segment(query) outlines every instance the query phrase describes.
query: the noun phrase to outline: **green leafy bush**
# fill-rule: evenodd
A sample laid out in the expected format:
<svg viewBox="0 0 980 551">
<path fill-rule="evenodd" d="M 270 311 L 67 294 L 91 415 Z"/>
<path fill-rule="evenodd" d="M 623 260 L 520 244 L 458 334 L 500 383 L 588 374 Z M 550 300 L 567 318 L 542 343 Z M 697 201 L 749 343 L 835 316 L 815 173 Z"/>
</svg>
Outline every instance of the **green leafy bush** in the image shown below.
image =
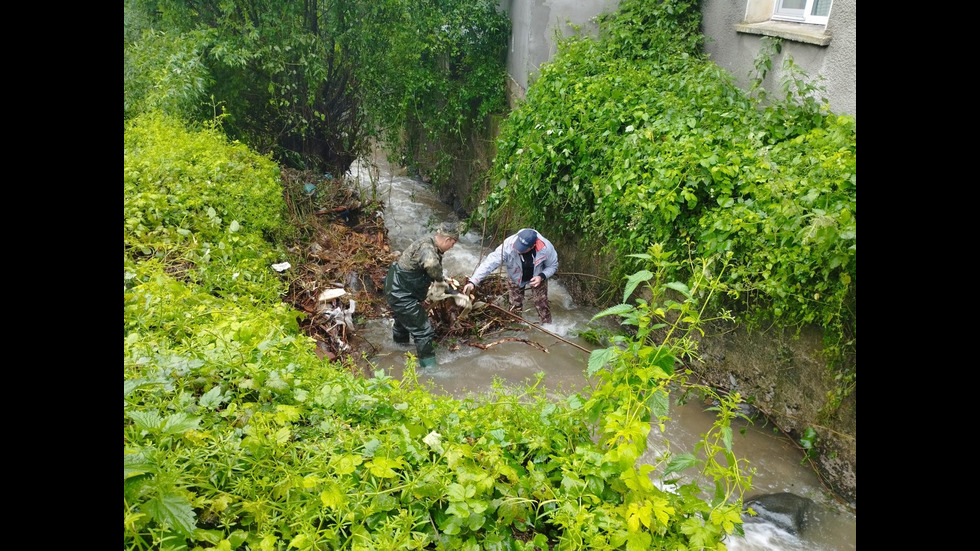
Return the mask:
<svg viewBox="0 0 980 551">
<path fill-rule="evenodd" d="M 701 46 L 699 2 L 624 0 L 616 13 L 602 20 L 598 39 L 575 37 L 562 41 L 554 61 L 544 66 L 523 102 L 502 124 L 490 181 L 497 183 L 483 203 L 489 217 L 518 215 L 522 222 L 549 234 L 586 236 L 586 244 L 614 255 L 614 281 L 638 268 L 630 256 L 657 244 L 683 258 L 690 254 L 707 260 L 733 254 L 725 279 L 728 293 L 718 296 L 716 308 L 731 307 L 749 325 L 772 321 L 791 327 L 815 322 L 825 327 L 829 357 L 843 371 L 853 371 L 856 349 L 856 120 L 829 112 L 818 100 L 820 90 L 788 57 L 782 94 L 767 94 L 759 86 L 779 42 L 765 41 L 757 63 L 761 74 L 749 92 L 736 86 L 733 77 L 705 58 Z M 679 263 L 670 276 L 681 281 L 697 275 Z"/>
<path fill-rule="evenodd" d="M 125 84 L 127 118 L 155 107 L 200 123 L 220 115 L 227 134 L 291 167 L 343 174 L 367 146 L 367 138 L 377 136 L 391 148 L 406 151 L 408 164 L 424 163 L 438 186 L 447 181 L 452 164 L 461 157 L 471 132 L 482 132 L 487 115 L 505 110 L 505 64 L 510 22 L 496 0 L 365 0 L 313 4 L 299 1 L 158 2 L 137 0 L 126 3 Z"/>
<path fill-rule="evenodd" d="M 277 164 L 239 144 L 230 142 L 216 129 L 188 130 L 179 120 L 155 113 L 138 116 L 127 124 L 124 137 L 124 246 L 127 265 L 151 257 L 159 259 L 166 268 L 205 286 L 210 292 L 231 295 L 248 295 L 270 301 L 278 300 L 284 288 L 270 265 L 283 259 L 272 243 L 293 231 L 283 222 L 285 209 Z"/>
<path fill-rule="evenodd" d="M 210 32 L 179 33 L 156 30 L 144 20 L 142 25 L 130 22 L 126 27 L 130 32 L 124 48 L 124 119 L 130 119 L 144 112 L 158 111 L 180 118 L 202 120 L 213 116 L 213 110 L 206 100 L 208 92 L 213 84 L 213 77 L 206 63 L 205 53 L 211 41 Z M 126 9 L 126 14 L 138 14 L 139 10 Z"/>
<path fill-rule="evenodd" d="M 350 56 L 337 42 L 343 31 L 344 20 L 335 16 L 339 4 L 280 1 L 187 2 L 180 0 L 164 2 L 135 0 L 126 3 L 127 69 L 125 84 L 127 96 L 153 107 L 160 93 L 168 99 L 195 95 L 180 105 L 188 107 L 175 115 L 200 123 L 220 117 L 226 133 L 264 154 L 271 154 L 281 163 L 295 168 L 343 174 L 362 150 L 366 132 Z M 129 117 L 142 111 L 127 108 Z M 185 105 L 196 99 L 197 105 Z"/>
<path fill-rule="evenodd" d="M 731 455 L 732 399 L 719 399 L 722 415 L 696 451 L 677 454 L 668 451 L 653 465 L 637 465 L 653 423 L 664 431 L 673 387 L 684 382 L 672 369 L 683 338 L 655 344 L 651 331 L 660 327 L 661 306 L 631 316 L 629 305 L 618 311 L 638 327 L 637 340 L 621 337 L 589 359 L 589 373 L 599 382 L 593 390 L 554 400 L 541 385 L 543 374 L 524 387 L 506 388 L 498 381 L 487 398 L 458 400 L 434 395 L 416 379 L 412 357 L 400 382 L 380 372 L 368 379 L 352 375 L 348 366 L 318 360 L 313 340 L 301 332 L 300 313 L 277 299 L 282 285 L 266 265 L 277 249 L 270 237 L 285 232 L 279 222 L 283 206 L 274 163 L 223 137 L 216 129 L 189 130 L 171 117 L 145 113 L 129 122 L 124 143 L 124 549 L 500 549 L 666 549 L 712 547 L 740 530 L 741 492 L 747 486 L 740 463 Z M 696 289 L 681 303 L 664 303 L 662 309 L 683 311 L 681 334 L 697 326 Z M 651 279 L 641 272 L 629 280 L 628 291 Z"/>
<path fill-rule="evenodd" d="M 521 390 L 496 385 L 489 398 L 458 400 L 437 396 L 417 381 L 413 359 L 400 382 L 378 372 L 371 380 L 353 376 L 341 366 L 319 363 L 309 338 L 299 335 L 294 313 L 281 305 L 231 303 L 158 272 L 125 293 L 124 476 L 124 548 L 129 549 L 186 548 L 301 549 L 621 549 L 638 550 L 712 547 L 728 534 L 739 533 L 741 502 L 738 464 L 731 454 L 731 400 L 722 402 L 727 415 L 705 436 L 704 453 L 666 454 L 659 465 L 635 465 L 653 421 L 662 429 L 668 420 L 673 356 L 669 349 L 623 340 L 621 352 L 590 358 L 589 371 L 603 380 L 592 397 L 575 395 L 557 401 L 548 397 L 539 380 Z M 701 478 L 706 476 L 715 481 L 715 498 L 702 499 Z M 655 468 L 662 482 L 681 486 L 676 493 L 652 482 Z M 718 463 L 715 454 L 725 454 L 730 465 Z M 592 435 L 595 419 L 601 420 L 599 434 Z M 681 473 L 695 471 L 681 484 Z"/>
<path fill-rule="evenodd" d="M 415 167 L 422 166 L 436 187 L 447 184 L 453 164 L 462 158 L 471 132 L 483 133 L 488 115 L 500 113 L 506 108 L 506 55 L 511 23 L 497 0 L 444 0 L 438 1 L 398 0 L 376 0 L 371 2 L 350 4 L 346 19 L 359 22 L 344 36 L 345 43 L 355 55 L 359 82 L 364 92 L 366 116 L 389 148 L 400 153 L 399 162 Z"/>
</svg>

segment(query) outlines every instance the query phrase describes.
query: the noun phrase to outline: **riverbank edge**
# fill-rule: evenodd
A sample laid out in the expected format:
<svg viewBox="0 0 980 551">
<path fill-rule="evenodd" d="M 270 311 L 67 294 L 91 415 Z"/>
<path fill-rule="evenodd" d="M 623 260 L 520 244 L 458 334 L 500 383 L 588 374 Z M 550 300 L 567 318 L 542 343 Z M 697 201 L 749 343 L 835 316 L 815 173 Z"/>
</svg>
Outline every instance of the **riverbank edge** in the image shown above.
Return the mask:
<svg viewBox="0 0 980 551">
<path fill-rule="evenodd" d="M 856 389 L 829 416 L 824 410 L 829 394 L 836 388 L 833 371 L 824 357 L 823 329 L 813 324 L 799 330 L 771 327 L 755 330 L 730 322 L 714 322 L 704 327 L 704 336 L 697 335 L 700 359 L 686 361 L 686 365 L 706 384 L 728 393 L 736 392 L 760 414 L 754 423 L 782 433 L 800 449 L 800 462 L 808 462 L 823 483 L 826 490 L 839 504 L 856 513 Z M 576 236 L 551 238 L 562 260 L 556 277 L 563 283 L 576 302 L 601 307 L 612 305 L 594 302 L 608 283 L 606 269 L 614 260 L 597 250 L 595 246 Z M 809 458 L 799 441 L 811 427 L 818 435 L 813 456 Z M 592 274 L 597 277 L 566 276 L 562 273 Z"/>
</svg>

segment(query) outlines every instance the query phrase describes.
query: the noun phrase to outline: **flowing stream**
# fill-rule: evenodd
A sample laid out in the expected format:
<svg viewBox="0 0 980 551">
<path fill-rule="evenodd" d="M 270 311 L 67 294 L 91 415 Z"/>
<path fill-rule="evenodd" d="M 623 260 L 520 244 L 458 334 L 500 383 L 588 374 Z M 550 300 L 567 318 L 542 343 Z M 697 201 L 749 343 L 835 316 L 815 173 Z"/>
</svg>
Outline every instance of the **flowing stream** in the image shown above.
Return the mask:
<svg viewBox="0 0 980 551">
<path fill-rule="evenodd" d="M 734 455 L 749 461 L 749 467 L 756 469 L 746 500 L 760 494 L 790 492 L 813 500 L 806 529 L 794 535 L 772 523 L 755 520 L 744 523 L 745 538 L 728 538 L 725 543 L 731 551 L 782 550 L 816 551 L 853 550 L 856 546 L 856 515 L 836 505 L 810 467 L 801 464 L 802 452 L 789 441 L 769 428 L 743 423 L 734 427 Z M 435 390 L 458 398 L 489 393 L 495 381 L 517 385 L 534 381 L 536 372 L 546 373 L 542 383 L 554 395 L 566 395 L 588 386 L 586 371 L 588 355 L 582 350 L 537 329 L 530 328 L 507 335 L 532 340 L 546 348 L 546 353 L 521 342 L 505 342 L 484 350 L 474 347 L 437 345 L 437 366 L 419 372 L 419 378 L 433 382 Z M 400 174 L 377 155 L 372 159 L 354 163 L 349 173 L 360 186 L 362 197 L 379 196 L 385 205 L 384 217 L 392 250 L 403 251 L 413 240 L 431 233 L 438 224 L 452 216 L 452 208 L 441 202 L 426 183 Z M 675 453 L 691 452 L 714 419 L 696 400 L 679 407 L 672 402 L 666 433 L 653 428 L 642 462 L 653 463 L 656 455 L 663 451 L 665 439 Z M 591 351 L 595 346 L 576 336 L 576 332 L 586 328 L 597 309 L 576 305 L 562 283 L 561 268 L 548 285 L 554 323 L 542 325 L 546 330 Z M 405 367 L 405 352 L 415 352 L 414 345 L 397 345 L 391 339 L 391 318 L 370 321 L 358 334 L 372 344 L 377 352 L 369 361 L 390 375 L 399 379 Z M 478 228 L 463 235 L 442 261 L 446 275 L 461 280 L 472 274 L 482 258 L 500 242 L 482 243 Z M 533 302 L 527 297 L 523 317 L 537 324 Z"/>
</svg>

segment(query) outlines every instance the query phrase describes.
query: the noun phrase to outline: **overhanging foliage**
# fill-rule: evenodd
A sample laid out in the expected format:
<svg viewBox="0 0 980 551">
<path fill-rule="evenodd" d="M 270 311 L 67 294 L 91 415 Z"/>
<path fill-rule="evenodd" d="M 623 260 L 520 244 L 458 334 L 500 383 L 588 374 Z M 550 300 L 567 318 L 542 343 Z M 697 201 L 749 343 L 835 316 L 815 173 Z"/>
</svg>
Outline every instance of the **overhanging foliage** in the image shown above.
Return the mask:
<svg viewBox="0 0 980 551">
<path fill-rule="evenodd" d="M 227 134 L 289 166 L 342 175 L 375 136 L 395 150 L 419 151 L 429 144 L 439 144 L 430 172 L 438 183 L 444 183 L 470 132 L 482 125 L 487 114 L 504 109 L 505 59 L 509 22 L 495 0 L 319 0 L 203 1 L 177 0 L 154 1 L 133 0 L 126 3 L 126 117 L 131 117 L 152 108 L 199 122 L 220 117 Z M 420 162 L 410 154 L 406 162 Z"/>
</svg>

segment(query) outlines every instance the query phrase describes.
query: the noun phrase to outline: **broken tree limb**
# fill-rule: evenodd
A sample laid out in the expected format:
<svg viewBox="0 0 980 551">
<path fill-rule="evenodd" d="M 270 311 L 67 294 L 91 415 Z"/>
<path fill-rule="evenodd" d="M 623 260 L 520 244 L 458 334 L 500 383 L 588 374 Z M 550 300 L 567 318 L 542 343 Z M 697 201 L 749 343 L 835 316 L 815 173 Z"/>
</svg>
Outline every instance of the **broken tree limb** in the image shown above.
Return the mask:
<svg viewBox="0 0 980 551">
<path fill-rule="evenodd" d="M 577 348 L 590 355 L 591 351 L 579 345 L 569 341 L 554 333 L 547 330 L 540 326 L 535 324 L 516 314 L 490 303 L 485 303 L 490 307 L 513 317 L 561 341 Z"/>
<path fill-rule="evenodd" d="M 488 344 L 468 343 L 470 345 L 485 350 L 491 347 L 504 342 L 522 342 L 538 349 L 546 353 L 550 352 L 545 347 L 538 343 L 524 339 L 510 337 L 508 338 L 503 338 Z"/>
<path fill-rule="evenodd" d="M 567 272 L 558 272 L 552 277 L 559 276 L 566 276 L 564 275 L 573 276 L 580 276 L 589 277 L 609 282 L 609 279 L 603 277 L 590 274 L 583 273 Z"/>
</svg>

